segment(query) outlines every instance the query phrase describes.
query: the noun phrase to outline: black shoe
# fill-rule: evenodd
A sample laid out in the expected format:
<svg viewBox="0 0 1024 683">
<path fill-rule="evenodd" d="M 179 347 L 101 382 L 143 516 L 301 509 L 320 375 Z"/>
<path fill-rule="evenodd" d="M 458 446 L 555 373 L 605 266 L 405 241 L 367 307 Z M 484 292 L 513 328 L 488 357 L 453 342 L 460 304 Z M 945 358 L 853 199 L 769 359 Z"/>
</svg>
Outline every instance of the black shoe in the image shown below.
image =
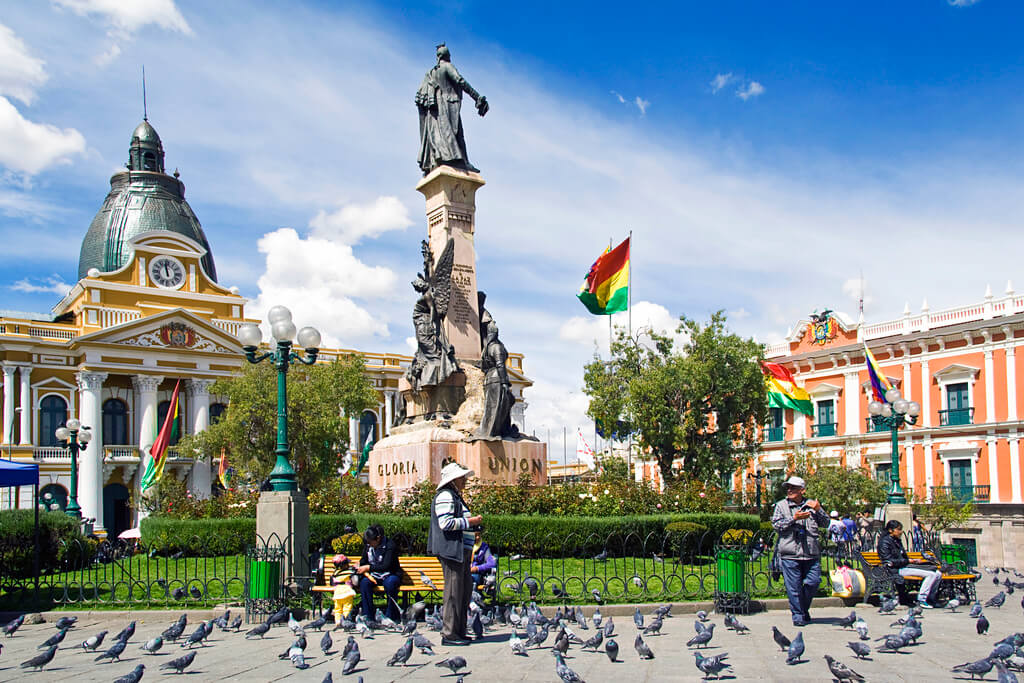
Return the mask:
<svg viewBox="0 0 1024 683">
<path fill-rule="evenodd" d="M 470 644 L 470 640 L 457 637 L 450 638 L 442 637 L 441 640 L 441 644 L 445 646 L 464 646 Z"/>
</svg>

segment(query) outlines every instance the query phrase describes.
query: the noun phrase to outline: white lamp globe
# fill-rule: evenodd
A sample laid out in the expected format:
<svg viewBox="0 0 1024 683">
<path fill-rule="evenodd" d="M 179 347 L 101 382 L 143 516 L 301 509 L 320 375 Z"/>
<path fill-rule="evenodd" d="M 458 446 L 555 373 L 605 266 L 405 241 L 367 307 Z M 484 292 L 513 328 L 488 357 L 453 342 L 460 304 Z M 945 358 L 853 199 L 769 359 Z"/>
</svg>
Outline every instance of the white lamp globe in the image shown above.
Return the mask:
<svg viewBox="0 0 1024 683">
<path fill-rule="evenodd" d="M 274 323 L 272 327 L 272 333 L 275 339 L 279 342 L 290 342 L 294 339 L 296 332 L 296 325 L 289 319 L 287 320 L 280 320 Z"/>
<path fill-rule="evenodd" d="M 237 336 L 243 347 L 255 347 L 259 345 L 262 340 L 262 332 L 258 326 L 252 323 L 248 323 L 240 326 Z"/>
<path fill-rule="evenodd" d="M 892 408 L 890 404 L 887 403 L 882 405 L 882 416 L 887 418 L 892 416 Z"/>
<path fill-rule="evenodd" d="M 65 427 L 60 427 L 55 430 L 55 434 L 56 438 L 60 441 L 66 441 L 70 435 L 70 431 Z"/>
<path fill-rule="evenodd" d="M 92 438 L 92 433 L 88 430 L 82 430 L 79 434 L 79 440 L 83 443 L 89 443 Z"/>
<path fill-rule="evenodd" d="M 908 407 L 907 414 L 912 417 L 916 417 L 920 415 L 921 407 L 919 403 L 911 401 Z"/>
<path fill-rule="evenodd" d="M 872 400 L 868 405 L 868 411 L 870 415 L 875 416 L 880 415 L 883 410 L 883 404 L 878 401 Z"/>
<path fill-rule="evenodd" d="M 906 414 L 909 408 L 909 402 L 904 399 L 900 398 L 892 404 L 892 409 L 898 414 Z"/>
<path fill-rule="evenodd" d="M 321 342 L 321 336 L 318 330 L 312 327 L 308 326 L 298 331 L 297 338 L 298 345 L 302 348 L 309 349 L 318 348 Z"/>
<path fill-rule="evenodd" d="M 79 431 L 81 424 L 79 420 L 75 418 L 71 418 L 73 419 L 68 420 L 66 424 L 67 429 L 71 431 Z"/>
<path fill-rule="evenodd" d="M 898 400 L 902 398 L 901 392 L 896 388 L 894 387 L 886 391 L 885 396 L 886 402 L 891 404 Z"/>
<path fill-rule="evenodd" d="M 282 305 L 278 305 L 273 307 L 268 311 L 267 318 L 268 321 L 272 326 L 278 322 L 285 321 L 292 321 L 292 316 L 291 311 L 286 307 Z"/>
</svg>

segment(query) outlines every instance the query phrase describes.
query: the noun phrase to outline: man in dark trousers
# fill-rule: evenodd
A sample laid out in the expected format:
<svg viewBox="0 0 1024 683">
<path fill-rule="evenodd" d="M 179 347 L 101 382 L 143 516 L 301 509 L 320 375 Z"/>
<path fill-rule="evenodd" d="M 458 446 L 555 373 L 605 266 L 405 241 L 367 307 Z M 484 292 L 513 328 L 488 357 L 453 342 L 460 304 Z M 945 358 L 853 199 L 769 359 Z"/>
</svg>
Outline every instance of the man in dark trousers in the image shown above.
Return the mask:
<svg viewBox="0 0 1024 683">
<path fill-rule="evenodd" d="M 805 482 L 801 477 L 792 476 L 784 484 L 786 498 L 776 503 L 772 518 L 772 524 L 778 534 L 778 552 L 784 583 L 789 601 L 793 626 L 806 626 L 810 621 L 809 609 L 811 602 L 819 587 L 821 577 L 819 528 L 829 524 L 829 518 L 822 509 L 818 501 L 804 499 Z"/>
<path fill-rule="evenodd" d="M 453 462 L 445 465 L 442 469 L 437 493 L 433 501 L 427 547 L 430 554 L 438 557 L 442 566 L 444 577 L 442 645 L 466 645 L 470 642 L 466 635 L 468 610 L 473 588 L 471 573 L 472 556 L 476 530 L 482 524 L 482 516 L 473 516 L 461 495 L 467 479 L 474 472 Z"/>
<path fill-rule="evenodd" d="M 361 605 L 362 613 L 370 620 L 374 619 L 373 592 L 377 585 L 383 586 L 387 598 L 386 615 L 397 623 L 401 617 L 397 602 L 398 590 L 401 580 L 401 570 L 398 560 L 397 545 L 385 536 L 382 528 L 375 524 L 367 528 L 364 534 L 364 551 L 356 571 L 360 578 L 359 586 L 362 600 Z"/>
</svg>

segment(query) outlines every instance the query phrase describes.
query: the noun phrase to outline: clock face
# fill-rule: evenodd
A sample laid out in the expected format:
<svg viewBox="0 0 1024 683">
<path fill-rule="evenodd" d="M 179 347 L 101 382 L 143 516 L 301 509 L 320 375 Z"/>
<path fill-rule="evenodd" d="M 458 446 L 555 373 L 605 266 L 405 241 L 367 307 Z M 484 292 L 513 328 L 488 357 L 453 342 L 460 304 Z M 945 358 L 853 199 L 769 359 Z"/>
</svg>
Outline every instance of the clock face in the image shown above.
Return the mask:
<svg viewBox="0 0 1024 683">
<path fill-rule="evenodd" d="M 182 263 L 178 259 L 168 256 L 157 256 L 150 263 L 148 271 L 151 279 L 157 286 L 168 289 L 177 289 L 181 287 L 184 282 L 185 276 L 185 269 Z"/>
</svg>

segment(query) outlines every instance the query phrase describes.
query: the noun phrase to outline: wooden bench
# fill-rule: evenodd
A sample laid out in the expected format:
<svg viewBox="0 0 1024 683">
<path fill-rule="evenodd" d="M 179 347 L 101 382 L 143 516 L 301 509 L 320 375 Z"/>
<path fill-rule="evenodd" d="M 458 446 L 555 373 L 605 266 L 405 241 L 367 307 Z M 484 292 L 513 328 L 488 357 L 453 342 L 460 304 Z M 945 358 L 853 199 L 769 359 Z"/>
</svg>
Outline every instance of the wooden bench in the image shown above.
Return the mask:
<svg viewBox="0 0 1024 683">
<path fill-rule="evenodd" d="M 900 577 L 899 572 L 882 564 L 877 551 L 865 551 L 860 553 L 862 570 L 866 578 L 865 601 L 874 594 L 895 594 L 897 579 L 908 581 L 922 581 L 921 577 L 910 576 Z M 975 584 L 979 578 L 979 574 L 965 573 L 957 569 L 950 573 L 944 573 L 935 594 L 935 601 L 941 604 L 958 595 L 964 596 L 971 602 L 976 600 Z M 910 562 L 931 561 L 920 552 L 907 552 Z"/>
<path fill-rule="evenodd" d="M 433 583 L 439 592 L 444 591 L 444 580 L 442 567 L 437 557 L 431 556 L 399 556 L 399 563 L 402 573 L 402 579 L 398 589 L 404 606 L 409 595 L 430 593 L 434 590 L 424 584 L 420 575 L 421 570 Z M 312 590 L 317 593 L 333 593 L 334 587 L 330 583 L 336 569 L 330 562 L 328 556 L 323 573 L 323 583 L 314 586 Z M 383 593 L 383 586 L 376 585 L 373 592 Z M 357 557 L 353 562 L 359 562 Z"/>
</svg>

